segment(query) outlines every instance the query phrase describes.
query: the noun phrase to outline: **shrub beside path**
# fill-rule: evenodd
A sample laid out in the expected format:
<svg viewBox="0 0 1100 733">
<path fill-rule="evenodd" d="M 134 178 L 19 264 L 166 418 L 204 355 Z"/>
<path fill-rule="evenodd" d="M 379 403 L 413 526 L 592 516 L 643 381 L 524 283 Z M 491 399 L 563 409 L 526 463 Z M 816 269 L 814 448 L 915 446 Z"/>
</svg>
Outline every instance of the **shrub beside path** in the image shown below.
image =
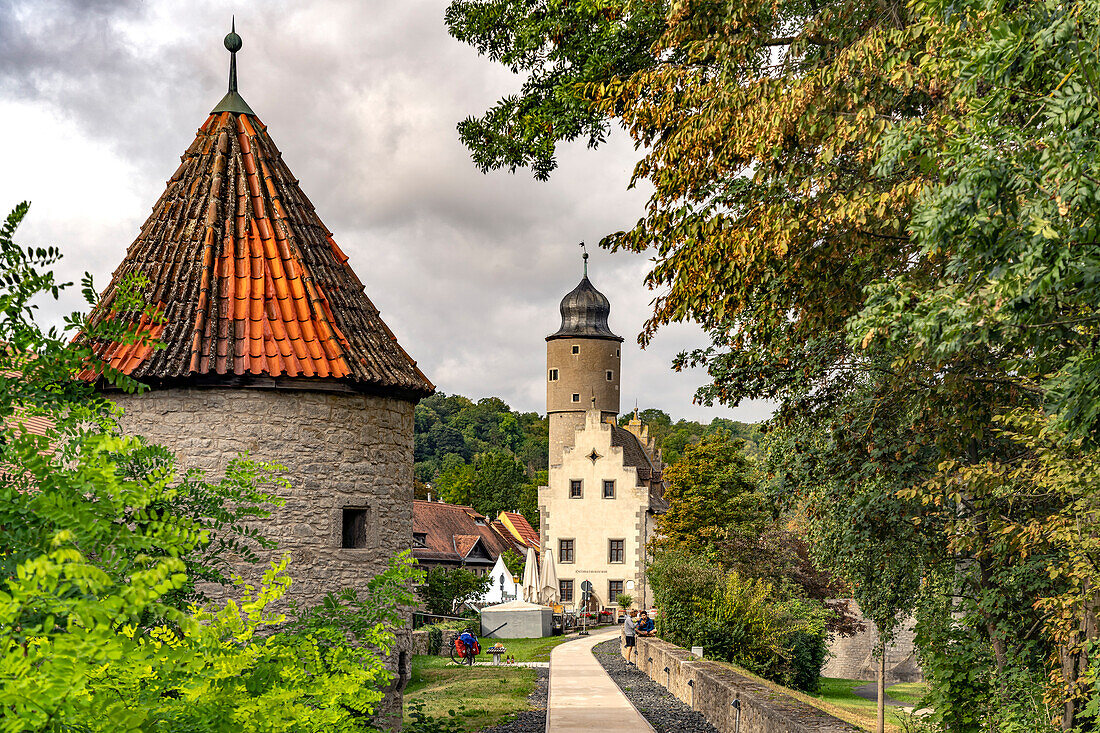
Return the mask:
<svg viewBox="0 0 1100 733">
<path fill-rule="evenodd" d="M 546 733 L 573 733 L 581 731 L 607 733 L 653 733 L 654 729 L 634 707 L 596 659 L 592 651 L 594 645 L 619 637 L 618 626 L 554 647 L 551 657 Z"/>
</svg>

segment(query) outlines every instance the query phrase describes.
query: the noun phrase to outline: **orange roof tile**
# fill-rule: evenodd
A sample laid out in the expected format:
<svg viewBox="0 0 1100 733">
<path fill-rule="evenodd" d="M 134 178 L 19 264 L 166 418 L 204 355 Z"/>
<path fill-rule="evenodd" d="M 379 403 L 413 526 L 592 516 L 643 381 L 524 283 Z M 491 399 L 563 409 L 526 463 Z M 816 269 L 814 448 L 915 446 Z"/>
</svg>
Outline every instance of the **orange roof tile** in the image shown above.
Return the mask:
<svg viewBox="0 0 1100 733">
<path fill-rule="evenodd" d="M 540 548 L 540 535 L 522 514 L 511 512 L 501 512 L 498 520 L 516 540 L 526 547 Z"/>
<path fill-rule="evenodd" d="M 138 319 L 138 315 L 113 310 L 124 279 L 139 275 L 147 279 L 146 302 L 158 305 L 161 323 L 137 323 L 145 339 L 134 346 L 102 341 L 93 345 L 99 356 L 135 378 L 174 379 L 211 375 L 327 378 L 424 397 L 435 389 L 396 340 L 365 293 L 360 282 L 285 163 L 265 127 L 253 114 L 215 111 L 205 122 L 113 277 L 91 319 L 93 323 L 108 318 Z M 159 340 L 164 348 L 154 349 L 152 340 Z"/>
<path fill-rule="evenodd" d="M 413 534 L 424 534 L 423 547 L 413 547 L 413 556 L 422 561 L 441 562 L 459 564 L 464 560 L 479 540 L 493 561 L 503 552 L 510 549 L 522 555 L 521 548 L 511 534 L 470 507 L 414 499 L 413 506 Z"/>
</svg>

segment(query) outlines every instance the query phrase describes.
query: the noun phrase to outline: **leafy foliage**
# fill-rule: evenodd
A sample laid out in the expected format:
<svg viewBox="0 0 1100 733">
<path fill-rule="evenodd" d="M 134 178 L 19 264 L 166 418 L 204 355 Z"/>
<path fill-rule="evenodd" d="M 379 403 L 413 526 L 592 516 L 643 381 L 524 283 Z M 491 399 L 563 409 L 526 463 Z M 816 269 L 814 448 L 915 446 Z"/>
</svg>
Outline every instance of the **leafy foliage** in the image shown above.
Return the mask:
<svg viewBox="0 0 1100 733">
<path fill-rule="evenodd" d="M 67 344 L 56 331 L 42 331 L 33 320 L 33 298 L 60 291 L 47 270 L 59 256 L 55 250 L 20 249 L 11 239 L 26 207 L 19 207 L 0 231 L 0 258 L 11 268 L 0 280 L 0 387 L 0 520 L 3 524 L 0 582 L 0 731 L 220 731 L 225 730 L 366 731 L 390 677 L 380 657 L 392 647 L 393 634 L 377 621 L 393 611 L 361 607 L 344 614 L 334 603 L 304 616 L 301 628 L 279 628 L 284 617 L 272 610 L 290 585 L 286 558 L 268 568 L 259 587 L 240 586 L 240 600 L 198 608 L 199 582 L 227 582 L 226 553 L 247 551 L 263 539 L 246 528 L 247 519 L 260 516 L 274 480 L 269 467 L 238 458 L 222 481 L 212 484 L 196 473 L 177 477 L 171 457 L 161 449 L 115 433 L 111 404 L 90 385 L 91 376 L 132 391 L 141 386 L 95 360 L 86 343 L 109 332 L 112 340 L 145 338 L 118 326 L 90 326 L 78 314 L 67 319 L 68 327 L 82 329 L 81 339 Z M 399 563 L 371 584 L 372 602 L 389 603 L 401 598 L 410 571 Z M 139 282 L 126 295 L 136 312 L 142 311 Z M 345 625 L 355 629 L 360 645 L 347 644 Z M 95 297 L 89 280 L 84 291 Z"/>
<path fill-rule="evenodd" d="M 449 569 L 440 567 L 427 569 L 424 583 L 419 590 L 425 606 L 430 613 L 442 615 L 455 615 L 464 603 L 480 597 L 488 591 L 491 581 L 491 575 L 478 575 L 462 568 Z"/>
<path fill-rule="evenodd" d="M 825 625 L 828 613 L 823 607 L 792 599 L 784 601 L 778 598 L 774 587 L 766 581 L 744 577 L 734 569 L 728 571 L 693 554 L 680 551 L 670 551 L 659 555 L 649 566 L 648 575 L 659 609 L 657 630 L 661 638 L 682 646 L 702 645 L 707 656 L 732 662 L 769 679 L 808 691 L 816 690 L 825 656 Z"/>
<path fill-rule="evenodd" d="M 581 2 L 502 0 L 453 0 L 444 17 L 453 37 L 475 46 L 479 52 L 517 72 L 521 70 L 527 75 L 520 94 L 503 98 L 480 118 L 469 117 L 457 126 L 462 139 L 471 150 L 475 164 L 484 170 L 530 166 L 537 178 L 545 179 L 556 166 L 555 153 L 558 142 L 585 139 L 591 148 L 605 140 L 610 126 L 603 115 L 595 111 L 579 91 L 579 84 L 607 82 L 617 74 L 645 67 L 653 62 L 652 40 L 660 33 L 664 12 L 664 3 L 588 1 Z"/>
<path fill-rule="evenodd" d="M 713 555 L 721 538 L 735 535 L 756 537 L 768 522 L 764 496 L 759 493 L 750 475 L 750 465 L 741 451 L 741 445 L 724 432 L 717 432 L 688 447 L 682 459 L 665 472 L 666 485 L 665 498 L 669 505 L 668 511 L 658 519 L 657 532 L 659 536 L 658 544 L 698 553 Z"/>
<path fill-rule="evenodd" d="M 740 422 L 723 418 L 713 418 L 710 423 L 705 425 L 697 422 L 681 419 L 673 423 L 668 414 L 658 409 L 650 408 L 639 412 L 638 417 L 648 428 L 650 437 L 654 439 L 656 446 L 661 452 L 662 458 L 667 465 L 677 464 L 688 447 L 716 433 L 726 433 L 743 442 L 744 450 L 748 455 L 755 455 L 758 443 L 761 437 L 759 425 Z M 624 427 L 633 417 L 633 412 L 619 417 L 619 424 Z"/>
<path fill-rule="evenodd" d="M 1041 729 L 1050 723 L 1043 711 L 1005 713 L 1006 690 L 1051 671 L 1048 700 L 1066 730 L 1095 725 L 1093 648 L 1100 634 L 1092 595 L 1097 568 L 1068 559 L 1074 545 L 1014 545 L 1007 537 L 1024 526 L 1033 538 L 1072 520 L 1082 539 L 1095 533 L 1095 520 L 1069 468 L 1050 470 L 1053 452 L 1001 430 L 998 420 L 1044 407 L 1051 417 L 1044 428 L 1081 467 L 1091 465 L 1100 422 L 1095 285 L 1097 281 L 1097 65 L 1100 46 L 1100 7 L 1094 2 L 995 3 L 986 0 L 891 2 L 718 2 L 683 0 L 669 4 L 658 36 L 624 13 L 621 32 L 653 41 L 643 65 L 625 65 L 575 89 L 611 124 L 623 125 L 642 151 L 634 177 L 653 186 L 649 208 L 633 229 L 606 237 L 605 245 L 655 254 L 648 284 L 660 292 L 641 341 L 669 322 L 692 319 L 709 331 L 711 345 L 681 356 L 675 366 L 704 365 L 712 380 L 698 396 L 731 404 L 752 396 L 781 401 L 776 423 L 787 451 L 771 477 L 808 516 L 816 551 L 887 617 L 907 596 L 875 585 L 913 588 L 926 671 L 932 675 L 935 715 L 948 730 Z M 569 18 L 573 10 L 541 4 L 495 33 L 531 45 L 554 42 L 548 24 Z M 600 54 L 588 35 L 579 32 L 558 46 L 579 69 Z M 1082 592 L 1061 617 L 1046 604 L 1071 590 Z M 1060 637 L 1047 624 L 1056 616 L 1064 626 Z M 477 156 L 491 150 L 468 138 Z M 513 69 L 532 68 L 519 57 Z"/>
</svg>

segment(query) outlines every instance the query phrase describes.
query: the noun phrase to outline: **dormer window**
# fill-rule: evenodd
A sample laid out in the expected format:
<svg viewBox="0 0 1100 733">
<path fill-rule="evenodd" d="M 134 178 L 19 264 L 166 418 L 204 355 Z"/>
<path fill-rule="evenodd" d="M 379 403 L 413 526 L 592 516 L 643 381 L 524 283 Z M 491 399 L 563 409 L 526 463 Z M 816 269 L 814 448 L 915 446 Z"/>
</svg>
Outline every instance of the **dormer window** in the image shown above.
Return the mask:
<svg viewBox="0 0 1100 733">
<path fill-rule="evenodd" d="M 413 532 L 413 547 L 427 548 L 426 539 L 426 533 L 422 532 Z"/>
</svg>

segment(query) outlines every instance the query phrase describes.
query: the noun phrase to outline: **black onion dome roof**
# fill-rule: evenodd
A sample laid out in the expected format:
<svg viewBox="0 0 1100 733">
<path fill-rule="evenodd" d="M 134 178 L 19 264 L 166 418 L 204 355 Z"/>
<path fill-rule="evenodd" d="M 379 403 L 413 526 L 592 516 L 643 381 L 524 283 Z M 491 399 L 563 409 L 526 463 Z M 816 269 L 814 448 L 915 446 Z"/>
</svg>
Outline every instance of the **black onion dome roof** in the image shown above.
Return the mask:
<svg viewBox="0 0 1100 733">
<path fill-rule="evenodd" d="M 560 304 L 560 311 L 562 318 L 561 326 L 557 332 L 548 336 L 547 340 L 563 338 L 578 337 L 613 339 L 622 342 L 623 338 L 613 333 L 608 326 L 608 318 L 610 311 L 610 303 L 604 295 L 594 288 L 587 276 L 584 276 L 576 288 L 564 296 Z"/>
</svg>

